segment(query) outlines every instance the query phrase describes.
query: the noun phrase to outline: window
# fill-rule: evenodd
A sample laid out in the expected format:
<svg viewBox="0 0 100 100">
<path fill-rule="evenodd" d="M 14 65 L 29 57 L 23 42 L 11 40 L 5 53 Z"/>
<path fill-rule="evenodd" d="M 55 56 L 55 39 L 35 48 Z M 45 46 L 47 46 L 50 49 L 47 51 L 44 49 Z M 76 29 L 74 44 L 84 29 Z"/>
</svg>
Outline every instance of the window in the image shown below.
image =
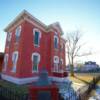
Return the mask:
<svg viewBox="0 0 100 100">
<path fill-rule="evenodd" d="M 9 31 L 7 34 L 7 47 L 9 47 L 12 35 L 11 31 L 10 33 Z"/>
<path fill-rule="evenodd" d="M 4 59 L 4 66 L 3 70 L 6 71 L 8 63 L 8 54 L 5 54 Z"/>
<path fill-rule="evenodd" d="M 12 61 L 13 65 L 12 72 L 16 72 L 16 69 L 18 57 L 18 51 L 14 51 L 16 52 L 13 52 L 12 57 Z"/>
<path fill-rule="evenodd" d="M 32 56 L 32 72 L 38 72 L 38 67 L 40 60 L 40 55 L 37 53 L 33 53 Z"/>
<path fill-rule="evenodd" d="M 61 57 L 60 62 L 61 67 L 63 64 L 63 59 Z"/>
<path fill-rule="evenodd" d="M 36 29 L 33 29 L 34 39 L 34 44 L 35 46 L 39 46 L 40 43 L 41 33 L 38 29 L 34 28 Z"/>
<path fill-rule="evenodd" d="M 21 31 L 21 26 L 17 27 L 16 30 L 15 34 L 16 38 L 15 37 L 16 41 L 17 42 L 18 42 L 20 37 Z"/>
<path fill-rule="evenodd" d="M 58 72 L 58 63 L 54 63 L 54 72 Z"/>
<path fill-rule="evenodd" d="M 59 70 L 59 57 L 58 56 L 54 56 L 54 67 L 53 71 L 56 72 L 60 71 Z"/>
<path fill-rule="evenodd" d="M 33 71 L 38 71 L 38 56 L 34 55 L 33 58 L 34 56 L 33 67 Z"/>
<path fill-rule="evenodd" d="M 54 48 L 58 48 L 58 38 L 55 34 L 54 39 Z"/>
<path fill-rule="evenodd" d="M 62 42 L 61 44 L 61 50 L 65 49 L 64 48 L 64 44 Z"/>
<path fill-rule="evenodd" d="M 11 42 L 9 41 L 11 41 L 12 34 L 13 33 L 9 32 L 7 34 L 7 41 Z"/>
</svg>

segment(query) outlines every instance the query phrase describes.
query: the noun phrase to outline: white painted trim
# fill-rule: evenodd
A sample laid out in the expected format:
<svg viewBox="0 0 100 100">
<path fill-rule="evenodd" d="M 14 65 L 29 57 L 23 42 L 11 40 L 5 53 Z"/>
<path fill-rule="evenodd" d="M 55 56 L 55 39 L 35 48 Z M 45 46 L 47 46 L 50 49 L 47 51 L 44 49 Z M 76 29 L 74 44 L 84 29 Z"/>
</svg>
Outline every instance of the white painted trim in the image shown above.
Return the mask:
<svg viewBox="0 0 100 100">
<path fill-rule="evenodd" d="M 12 63 L 14 60 L 14 55 L 17 54 L 17 56 L 15 60 L 15 63 L 13 63 L 13 67 L 11 71 L 12 72 L 16 72 L 17 63 L 18 59 L 18 51 L 14 51 L 12 55 Z"/>
<path fill-rule="evenodd" d="M 36 77 L 23 78 L 19 78 L 6 75 L 2 74 L 1 75 L 2 79 L 6 80 L 13 83 L 21 85 L 22 84 L 30 83 L 34 81 L 37 81 L 38 79 L 38 75 L 37 77 L 35 76 Z M 68 82 L 69 81 L 68 77 L 64 78 L 55 77 L 51 76 L 51 78 L 49 75 L 49 77 L 52 81 L 61 82 Z"/>
<path fill-rule="evenodd" d="M 59 23 L 52 24 L 48 26 L 43 23 L 25 10 L 20 13 L 10 24 L 8 24 L 8 26 L 3 30 L 7 32 L 7 31 L 11 31 L 14 28 L 14 26 L 18 26 L 14 24 L 18 23 L 20 20 L 23 20 L 23 19 L 26 20 L 26 19 L 30 20 L 30 22 L 32 22 L 33 23 L 34 20 L 34 23 L 36 23 L 37 25 L 40 26 L 43 30 L 47 31 L 48 28 L 49 30 L 52 29 L 52 30 L 55 30 L 53 28 L 56 28 L 61 33 L 62 36 L 62 33 L 63 33 L 62 29 L 61 28 L 60 26 Z M 52 27 L 54 27 L 52 28 Z M 56 24 L 56 25 L 55 25 Z M 52 26 L 52 27 L 51 26 Z M 12 28 L 13 27 L 13 28 Z M 12 28 L 12 29 L 11 29 Z"/>
<path fill-rule="evenodd" d="M 62 57 L 60 60 L 62 65 L 64 64 L 63 61 Z"/>
<path fill-rule="evenodd" d="M 54 60 L 53 58 L 54 63 L 59 63 L 59 57 L 58 56 L 54 56 Z"/>
<path fill-rule="evenodd" d="M 54 35 L 54 41 L 56 37 L 57 39 L 57 43 L 59 43 L 59 39 L 57 35 Z"/>
<path fill-rule="evenodd" d="M 21 25 L 17 27 L 15 31 L 15 36 L 16 36 L 20 37 L 21 31 Z"/>
<path fill-rule="evenodd" d="M 9 76 L 10 75 L 1 74 L 2 79 L 6 80 L 13 83 L 21 85 L 22 84 L 30 83 L 37 80 L 38 78 L 39 77 L 34 77 L 24 78 L 20 78 Z"/>
<path fill-rule="evenodd" d="M 9 58 L 9 54 L 7 52 L 4 57 L 4 60 L 3 71 L 6 71 L 8 63 Z M 6 61 L 7 59 L 7 63 Z"/>
<path fill-rule="evenodd" d="M 10 43 L 12 36 L 12 32 L 8 32 L 7 35 L 7 39 Z"/>
<path fill-rule="evenodd" d="M 38 62 L 40 62 L 40 54 L 36 52 L 32 53 L 31 61 L 32 60 L 33 62 L 33 59 L 34 61 L 33 56 L 38 56 Z"/>
<path fill-rule="evenodd" d="M 33 35 L 35 35 L 35 32 L 39 32 L 39 38 L 41 38 L 41 31 L 37 28 L 33 28 Z"/>
<path fill-rule="evenodd" d="M 34 46 L 39 47 L 40 46 L 40 42 L 41 36 L 42 35 L 40 30 L 37 28 L 33 28 L 33 34 L 35 38 L 35 32 L 39 32 L 38 43 L 39 44 L 35 44 L 34 42 Z"/>
<path fill-rule="evenodd" d="M 68 77 L 63 77 L 65 78 L 60 77 L 62 78 L 58 77 L 51 76 L 50 78 L 52 81 L 61 82 L 68 82 L 69 81 Z"/>
<path fill-rule="evenodd" d="M 30 83 L 34 81 L 37 81 L 39 77 L 38 76 L 26 78 L 20 78 L 9 76 L 10 75 L 1 74 L 2 79 L 6 80 L 13 83 L 21 85 L 22 84 Z M 57 77 L 49 76 L 49 77 L 51 81 L 60 82 L 71 82 L 68 77 L 61 78 Z"/>
<path fill-rule="evenodd" d="M 54 47 L 55 49 L 59 49 L 58 48 L 59 39 L 57 35 L 54 35 Z M 57 48 L 55 46 L 55 39 L 57 39 Z"/>
<path fill-rule="evenodd" d="M 33 53 L 32 54 L 32 58 L 31 56 L 32 64 L 32 73 L 38 73 L 38 67 L 40 60 L 40 54 L 36 52 L 35 52 Z M 33 68 L 33 59 L 34 61 L 33 56 L 37 56 L 38 58 L 38 60 L 37 71 L 34 71 Z"/>
</svg>

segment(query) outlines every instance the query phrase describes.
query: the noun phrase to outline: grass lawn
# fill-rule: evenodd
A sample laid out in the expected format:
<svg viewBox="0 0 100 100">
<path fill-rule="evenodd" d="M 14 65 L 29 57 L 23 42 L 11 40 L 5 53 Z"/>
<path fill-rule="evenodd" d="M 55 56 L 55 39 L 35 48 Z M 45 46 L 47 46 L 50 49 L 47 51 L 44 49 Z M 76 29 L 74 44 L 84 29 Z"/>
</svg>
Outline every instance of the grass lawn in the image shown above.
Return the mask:
<svg viewBox="0 0 100 100">
<path fill-rule="evenodd" d="M 96 84 L 100 86 L 100 81 Z"/>
<path fill-rule="evenodd" d="M 88 84 L 91 80 L 92 82 L 93 77 L 94 76 L 90 75 L 85 74 L 87 75 L 83 74 L 85 75 L 81 74 L 75 74 L 75 77 L 69 76 L 69 79 L 73 82 L 81 84 Z"/>
<path fill-rule="evenodd" d="M 93 80 L 93 76 L 84 74 L 75 74 L 75 76 L 74 77 L 70 76 L 69 77 L 69 78 L 72 82 L 72 86 L 75 91 L 76 91 L 81 88 L 89 84 L 91 80 L 92 81 Z"/>
<path fill-rule="evenodd" d="M 90 92 L 90 97 L 93 96 L 95 96 L 96 92 L 95 90 L 92 90 L 91 94 Z"/>
</svg>

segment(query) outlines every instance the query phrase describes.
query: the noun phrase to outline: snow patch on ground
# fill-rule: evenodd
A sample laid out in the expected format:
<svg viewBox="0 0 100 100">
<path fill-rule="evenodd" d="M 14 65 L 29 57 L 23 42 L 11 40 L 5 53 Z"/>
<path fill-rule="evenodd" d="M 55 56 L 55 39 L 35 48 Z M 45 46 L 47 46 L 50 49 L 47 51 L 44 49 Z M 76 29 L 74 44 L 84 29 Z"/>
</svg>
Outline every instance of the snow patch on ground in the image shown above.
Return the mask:
<svg viewBox="0 0 100 100">
<path fill-rule="evenodd" d="M 68 82 L 60 82 L 56 83 L 59 88 L 59 93 L 60 93 L 62 98 L 64 98 L 64 100 L 78 100 L 78 97 L 76 92 L 71 85 L 73 83 L 70 81 L 66 81 Z"/>
</svg>

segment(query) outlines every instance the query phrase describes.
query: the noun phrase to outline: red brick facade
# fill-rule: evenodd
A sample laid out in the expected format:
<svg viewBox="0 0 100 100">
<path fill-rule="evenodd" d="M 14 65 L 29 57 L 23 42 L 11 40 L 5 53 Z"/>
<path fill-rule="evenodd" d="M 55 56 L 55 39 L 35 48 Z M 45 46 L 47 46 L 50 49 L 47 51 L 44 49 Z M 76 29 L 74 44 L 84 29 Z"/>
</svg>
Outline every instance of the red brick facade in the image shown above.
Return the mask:
<svg viewBox="0 0 100 100">
<path fill-rule="evenodd" d="M 27 83 L 28 81 L 27 81 L 29 78 L 29 81 L 32 80 L 36 79 L 36 78 L 38 75 L 41 68 L 45 67 L 47 70 L 50 77 L 54 76 L 55 74 L 53 73 L 62 73 L 62 78 L 65 74 L 65 67 L 66 63 L 65 56 L 65 40 L 61 37 L 62 33 L 61 27 L 60 27 L 59 23 L 55 23 L 48 26 L 45 25 L 37 19 L 35 18 L 26 11 L 24 11 L 9 25 L 8 26 L 5 30 L 7 33 L 7 37 L 5 49 L 5 59 L 6 59 L 4 63 L 7 63 L 3 66 L 5 67 L 2 73 L 2 78 L 6 80 L 14 82 L 20 84 L 21 82 L 23 83 Z M 39 55 L 38 58 L 38 64 L 36 67 L 37 72 L 32 72 L 32 67 L 34 64 L 32 59 L 37 59 L 33 57 L 35 55 Z M 39 45 L 38 46 L 34 45 L 34 40 L 36 33 L 35 35 L 34 30 L 38 30 L 39 38 L 39 42 L 38 40 Z M 20 36 L 18 42 L 16 42 L 16 30 L 19 26 L 21 27 L 20 32 Z M 56 40 L 55 41 L 57 41 L 57 48 L 54 47 L 54 38 L 56 36 L 58 40 Z M 12 57 L 14 52 L 15 52 L 16 58 L 14 58 Z M 59 65 L 54 65 L 54 61 L 56 64 L 56 60 L 58 61 L 57 64 Z M 9 33 L 11 33 L 10 36 L 11 39 L 9 41 Z M 12 62 L 15 59 L 16 64 Z M 55 66 L 57 66 L 57 69 L 54 70 Z M 12 67 L 17 66 L 14 68 Z M 33 53 L 33 56 L 32 55 Z"/>
</svg>

